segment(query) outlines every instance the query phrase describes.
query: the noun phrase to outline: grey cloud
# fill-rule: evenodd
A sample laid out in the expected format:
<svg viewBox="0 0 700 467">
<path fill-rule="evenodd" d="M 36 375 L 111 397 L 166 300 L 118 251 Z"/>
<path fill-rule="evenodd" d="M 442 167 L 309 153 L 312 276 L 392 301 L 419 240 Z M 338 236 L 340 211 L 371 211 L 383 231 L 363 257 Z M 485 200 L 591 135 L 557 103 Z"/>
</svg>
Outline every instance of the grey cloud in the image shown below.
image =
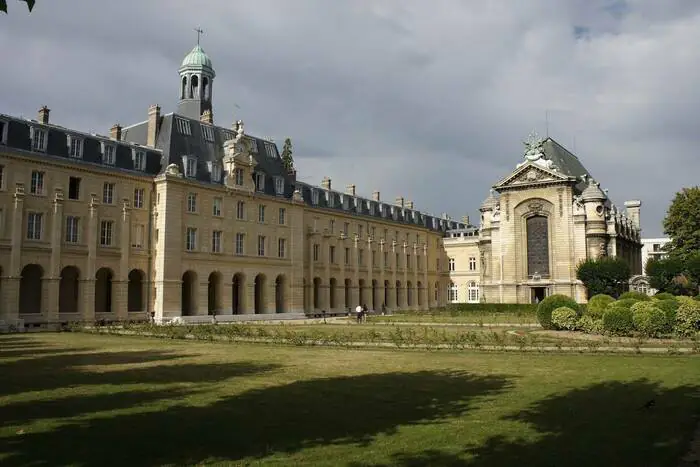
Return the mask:
<svg viewBox="0 0 700 467">
<path fill-rule="evenodd" d="M 166 112 L 175 109 L 178 63 L 196 42 L 195 25 L 204 27 L 203 46 L 212 58 L 217 74 L 214 91 L 216 120 L 223 125 L 243 117 L 250 132 L 276 138 L 292 137 L 301 178 L 317 183 L 327 174 L 339 190 L 354 182 L 365 196 L 378 189 L 388 201 L 402 194 L 428 212 L 475 215 L 490 186 L 511 171 L 522 156 L 522 140 L 532 128 L 545 133 L 545 109 L 550 109 L 549 134 L 575 152 L 620 206 L 625 199 L 642 198 L 645 235 L 657 235 L 668 202 L 680 187 L 697 183 L 692 170 L 700 137 L 694 126 L 700 99 L 695 85 L 700 77 L 699 52 L 690 45 L 700 41 L 700 4 L 693 0 L 659 2 L 655 0 L 489 1 L 374 1 L 276 0 L 191 2 L 182 0 L 124 0 L 120 2 L 65 1 L 39 3 L 31 16 L 15 11 L 0 19 L 0 42 L 12 45 L 15 66 L 4 69 L 0 91 L 3 112 L 33 116 L 40 104 L 50 105 L 57 124 L 105 133 L 116 120 L 126 124 L 145 120 L 148 104 L 160 103 Z M 575 37 L 576 28 L 587 31 L 585 39 Z"/>
</svg>

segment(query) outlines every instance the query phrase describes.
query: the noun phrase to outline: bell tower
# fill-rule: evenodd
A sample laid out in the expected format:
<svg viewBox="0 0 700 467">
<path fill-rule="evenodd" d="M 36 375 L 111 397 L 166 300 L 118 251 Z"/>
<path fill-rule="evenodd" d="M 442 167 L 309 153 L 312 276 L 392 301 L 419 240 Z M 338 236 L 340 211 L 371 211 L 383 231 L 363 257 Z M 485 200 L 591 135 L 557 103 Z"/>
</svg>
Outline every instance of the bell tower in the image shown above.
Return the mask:
<svg viewBox="0 0 700 467">
<path fill-rule="evenodd" d="M 200 37 L 203 32 L 199 27 L 195 29 L 198 35 L 197 44 L 183 60 L 179 70 L 180 79 L 179 100 L 177 113 L 190 118 L 200 120 L 206 111 L 208 123 L 213 123 L 212 92 L 215 75 L 211 60 L 200 46 Z"/>
</svg>

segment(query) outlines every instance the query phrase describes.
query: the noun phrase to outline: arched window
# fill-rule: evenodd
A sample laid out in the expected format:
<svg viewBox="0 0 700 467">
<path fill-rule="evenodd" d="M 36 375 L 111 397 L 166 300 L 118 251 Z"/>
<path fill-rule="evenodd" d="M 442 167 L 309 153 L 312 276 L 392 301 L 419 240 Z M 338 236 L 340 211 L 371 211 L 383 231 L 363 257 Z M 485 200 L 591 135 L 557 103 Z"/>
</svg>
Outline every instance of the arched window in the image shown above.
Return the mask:
<svg viewBox="0 0 700 467">
<path fill-rule="evenodd" d="M 471 303 L 478 303 L 479 301 L 479 288 L 478 284 L 474 281 L 470 281 L 468 284 L 468 302 Z"/>
<path fill-rule="evenodd" d="M 450 302 L 457 302 L 458 300 L 458 289 L 457 285 L 452 282 L 451 282 L 448 289 L 448 298 Z"/>
<path fill-rule="evenodd" d="M 526 221 L 527 251 L 528 276 L 532 276 L 549 277 L 549 250 L 548 227 L 548 220 L 546 216 L 537 215 L 528 218 Z"/>
</svg>

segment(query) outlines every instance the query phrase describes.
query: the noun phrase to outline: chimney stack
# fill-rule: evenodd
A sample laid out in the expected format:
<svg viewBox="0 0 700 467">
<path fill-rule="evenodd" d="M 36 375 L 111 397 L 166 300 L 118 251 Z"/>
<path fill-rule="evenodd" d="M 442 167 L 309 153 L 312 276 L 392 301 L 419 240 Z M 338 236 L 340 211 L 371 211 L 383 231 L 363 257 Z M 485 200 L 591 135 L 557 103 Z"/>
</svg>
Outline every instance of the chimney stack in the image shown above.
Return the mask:
<svg viewBox="0 0 700 467">
<path fill-rule="evenodd" d="M 115 140 L 120 141 L 122 136 L 122 129 L 121 124 L 117 123 L 111 127 L 110 132 L 110 137 Z"/>
<path fill-rule="evenodd" d="M 406 204 L 406 208 L 412 210 L 414 209 L 414 205 L 413 201 L 407 201 Z"/>
<path fill-rule="evenodd" d="M 395 204 L 400 207 L 403 208 L 404 206 L 404 198 L 402 197 L 396 197 Z"/>
<path fill-rule="evenodd" d="M 42 123 L 43 124 L 48 124 L 49 122 L 50 109 L 46 106 L 44 105 L 39 109 L 38 114 L 38 121 Z"/>
<path fill-rule="evenodd" d="M 356 186 L 355 184 L 351 184 L 346 186 L 346 194 L 353 196 L 356 196 Z"/>
<path fill-rule="evenodd" d="M 466 215 L 462 217 L 462 221 L 466 226 L 470 226 L 470 219 L 468 215 Z"/>
<path fill-rule="evenodd" d="M 161 113 L 161 109 L 157 104 L 149 106 L 148 115 L 147 138 L 147 146 L 154 147 L 156 146 L 157 139 L 158 133 L 158 129 L 160 122 Z"/>
<path fill-rule="evenodd" d="M 626 201 L 624 203 L 628 216 L 634 225 L 639 229 L 641 229 L 640 210 L 642 203 L 640 200 L 632 200 Z"/>
<path fill-rule="evenodd" d="M 372 199 L 375 201 L 379 202 L 380 200 L 380 192 L 378 191 L 374 191 L 372 195 Z"/>
<path fill-rule="evenodd" d="M 201 114 L 200 119 L 201 122 L 209 124 L 213 124 L 213 115 L 212 111 L 207 109 Z"/>
<path fill-rule="evenodd" d="M 329 177 L 325 176 L 321 182 L 321 187 L 325 189 L 326 190 L 331 190 L 331 180 Z"/>
</svg>

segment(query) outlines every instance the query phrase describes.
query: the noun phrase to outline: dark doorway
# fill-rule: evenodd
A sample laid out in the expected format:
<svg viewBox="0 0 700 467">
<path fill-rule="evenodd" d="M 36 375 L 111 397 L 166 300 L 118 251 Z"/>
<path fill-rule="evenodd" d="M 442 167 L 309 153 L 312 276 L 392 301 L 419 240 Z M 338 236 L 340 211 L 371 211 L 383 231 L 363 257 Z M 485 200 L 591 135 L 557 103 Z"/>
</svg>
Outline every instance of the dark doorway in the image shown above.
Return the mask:
<svg viewBox="0 0 700 467">
<path fill-rule="evenodd" d="M 547 297 L 546 292 L 547 288 L 545 287 L 532 287 L 531 290 L 531 303 L 535 304 L 539 303 Z"/>
</svg>

